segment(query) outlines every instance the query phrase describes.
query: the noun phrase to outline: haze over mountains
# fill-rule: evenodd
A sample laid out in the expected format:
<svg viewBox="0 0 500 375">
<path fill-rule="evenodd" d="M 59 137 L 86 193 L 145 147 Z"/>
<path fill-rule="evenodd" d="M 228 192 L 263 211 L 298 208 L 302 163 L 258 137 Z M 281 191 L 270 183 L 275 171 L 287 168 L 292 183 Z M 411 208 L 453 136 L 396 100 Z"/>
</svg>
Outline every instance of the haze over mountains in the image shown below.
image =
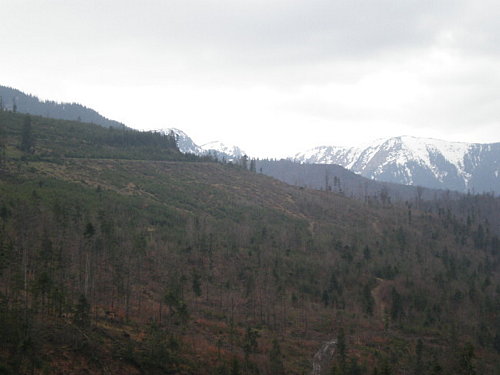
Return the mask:
<svg viewBox="0 0 500 375">
<path fill-rule="evenodd" d="M 300 164 L 312 164 L 337 165 L 368 179 L 396 184 L 427 187 L 427 188 L 479 193 L 488 192 L 500 193 L 500 143 L 484 144 L 449 142 L 441 140 L 403 136 L 374 141 L 364 147 L 350 147 L 322 146 L 298 153 L 286 158 Z M 0 95 L 3 108 L 46 117 L 94 123 L 106 127 L 125 128 L 124 124 L 108 119 L 91 109 L 77 103 L 57 103 L 53 101 L 41 101 L 36 97 L 8 87 L 0 86 Z M 187 133 L 177 128 L 167 128 L 158 132 L 176 134 L 179 149 L 184 153 L 199 155 L 211 155 L 220 160 L 234 162 L 242 158 L 247 153 L 237 146 L 215 141 L 198 146 Z M 266 164 L 263 169 L 262 164 L 263 172 L 288 183 L 317 188 L 328 188 L 324 182 L 326 172 L 321 172 L 315 167 L 299 167 L 290 165 L 278 173 L 276 167 L 268 168 L 271 164 Z M 358 182 L 355 189 L 359 191 L 367 189 L 359 187 L 364 183 Z M 354 188 L 351 184 L 351 193 L 355 195 Z M 255 159 L 260 156 L 252 155 Z"/>
</svg>

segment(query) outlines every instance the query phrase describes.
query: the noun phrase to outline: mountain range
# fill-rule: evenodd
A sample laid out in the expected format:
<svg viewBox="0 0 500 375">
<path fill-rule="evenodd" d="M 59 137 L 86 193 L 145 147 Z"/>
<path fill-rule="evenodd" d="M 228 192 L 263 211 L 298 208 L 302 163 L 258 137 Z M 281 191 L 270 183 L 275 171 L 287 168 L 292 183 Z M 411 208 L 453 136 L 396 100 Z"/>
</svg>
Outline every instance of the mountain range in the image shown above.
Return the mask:
<svg viewBox="0 0 500 375">
<path fill-rule="evenodd" d="M 176 128 L 168 128 L 166 129 L 158 130 L 156 131 L 165 134 L 173 133 L 176 137 L 179 150 L 184 153 L 189 153 L 201 156 L 210 155 L 221 161 L 233 162 L 237 161 L 247 154 L 242 149 L 234 145 L 228 145 L 220 141 L 215 141 L 209 142 L 200 146 L 195 143 L 184 131 Z"/>
<path fill-rule="evenodd" d="M 286 168 L 269 167 L 274 163 L 257 163 L 263 172 L 288 183 L 317 188 L 324 187 L 325 172 L 318 173 L 318 167 L 307 167 L 307 165 L 338 165 L 360 176 L 373 180 L 395 184 L 424 187 L 434 189 L 482 193 L 487 192 L 500 193 L 500 143 L 485 144 L 452 142 L 435 139 L 401 136 L 378 140 L 363 147 L 320 146 L 285 159 L 306 166 L 301 167 L 288 163 Z M 239 159 L 246 153 L 236 146 L 228 146 L 220 142 L 212 142 L 198 147 L 187 134 L 177 129 L 167 129 L 177 134 L 180 152 L 200 155 L 211 153 L 221 160 L 234 161 Z M 356 184 L 361 187 L 362 179 Z M 339 168 L 334 171 L 339 174 Z"/>
<path fill-rule="evenodd" d="M 380 200 L 380 197 L 385 195 L 395 201 L 408 201 L 419 197 L 426 200 L 441 196 L 444 192 L 431 189 L 417 191 L 416 186 L 404 185 L 397 183 L 380 181 L 364 177 L 359 174 L 355 173 L 343 166 L 333 163 L 298 162 L 290 158 L 280 160 L 256 159 L 256 171 L 279 180 L 291 185 L 320 190 L 332 191 L 363 200 Z M 182 130 L 175 128 L 169 128 L 155 131 L 164 134 L 174 134 L 177 140 L 178 149 L 183 153 L 201 156 L 212 155 L 216 160 L 238 163 L 246 153 L 237 146 L 230 146 L 218 141 L 212 142 L 199 146 Z"/>
<path fill-rule="evenodd" d="M 330 146 L 319 147 L 294 155 L 293 160 L 300 163 L 317 164 L 336 164 L 344 167 L 360 175 L 371 179 L 408 185 L 415 185 L 438 189 L 446 189 L 464 192 L 491 192 L 500 193 L 500 143 L 485 144 L 450 142 L 440 140 L 407 136 L 400 136 L 392 138 L 379 140 L 364 147 L 353 147 L 349 148 Z"/>
<path fill-rule="evenodd" d="M 451 142 L 440 140 L 407 136 L 400 136 L 376 141 L 361 147 L 320 146 L 286 158 L 296 163 L 308 165 L 312 164 L 337 165 L 368 179 L 390 183 L 464 192 L 480 193 L 489 192 L 500 194 L 500 143 L 484 144 Z M 124 124 L 106 118 L 94 110 L 77 103 L 59 103 L 52 101 L 41 101 L 35 96 L 24 93 L 16 89 L 0 86 L 0 107 L 8 110 L 64 120 L 73 120 L 92 123 L 106 127 L 127 128 Z M 248 154 L 237 146 L 229 145 L 216 141 L 198 145 L 182 130 L 174 128 L 167 128 L 158 132 L 175 133 L 180 152 L 198 155 L 209 155 L 221 161 L 236 162 Z M 324 186 L 324 176 L 319 177 L 318 167 L 313 167 L 315 178 L 305 178 L 313 172 L 305 171 L 309 168 L 293 166 L 274 175 L 270 172 L 277 168 L 263 168 L 263 172 L 288 183 L 302 181 L 299 185 L 319 188 Z"/>
</svg>

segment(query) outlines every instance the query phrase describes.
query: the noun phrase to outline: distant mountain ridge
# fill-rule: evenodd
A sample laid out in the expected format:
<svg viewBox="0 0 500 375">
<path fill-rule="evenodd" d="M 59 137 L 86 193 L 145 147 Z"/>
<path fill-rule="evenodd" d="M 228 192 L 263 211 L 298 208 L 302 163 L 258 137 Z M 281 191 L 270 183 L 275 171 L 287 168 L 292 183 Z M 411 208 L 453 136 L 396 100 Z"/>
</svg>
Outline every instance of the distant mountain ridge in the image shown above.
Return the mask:
<svg viewBox="0 0 500 375">
<path fill-rule="evenodd" d="M 3 109 L 51 118 L 66 120 L 78 121 L 97 124 L 104 127 L 123 128 L 127 126 L 117 121 L 111 120 L 103 116 L 96 111 L 92 109 L 76 103 L 58 103 L 54 101 L 43 101 L 35 96 L 27 94 L 19 90 L 4 86 L 0 86 L 0 96 Z"/>
<path fill-rule="evenodd" d="M 341 166 L 361 176 L 374 180 L 405 185 L 421 186 L 430 188 L 480 193 L 489 192 L 500 194 L 500 143 L 485 144 L 452 142 L 440 140 L 407 136 L 400 136 L 392 138 L 378 140 L 364 147 L 352 147 L 320 146 L 298 154 L 288 159 L 303 164 L 332 164 Z M 52 101 L 42 101 L 36 97 L 10 87 L 0 86 L 0 109 L 32 114 L 51 118 L 92 123 L 106 127 L 127 128 L 124 124 L 104 117 L 94 110 L 77 103 L 59 103 Z M 174 128 L 167 128 L 158 132 L 175 133 L 180 151 L 200 156 L 210 155 L 221 161 L 237 162 L 247 153 L 238 147 L 215 141 L 199 146 L 182 130 Z M 288 177 L 279 172 L 282 180 L 301 180 L 303 186 L 315 186 L 319 184 L 317 167 L 312 181 L 306 181 L 304 176 L 313 176 L 308 172 L 295 168 L 295 172 L 290 171 Z M 293 173 L 305 174 L 299 178 Z M 269 170 L 280 170 L 274 167 Z"/>
<path fill-rule="evenodd" d="M 368 179 L 345 168 L 336 164 L 314 164 L 298 163 L 291 160 L 256 160 L 256 170 L 262 173 L 294 186 L 305 187 L 320 190 L 330 191 L 338 193 L 367 202 L 390 202 L 439 199 L 445 196 L 454 200 L 462 194 L 435 189 L 425 189 L 420 187 L 380 181 Z"/>
<path fill-rule="evenodd" d="M 228 145 L 219 141 L 213 141 L 199 146 L 182 130 L 175 128 L 167 128 L 156 131 L 166 134 L 174 133 L 177 139 L 177 143 L 178 147 L 181 152 L 194 154 L 199 156 L 210 155 L 222 161 L 235 162 L 242 158 L 246 153 L 239 147 L 232 145 Z"/>
<path fill-rule="evenodd" d="M 500 193 L 500 143 L 485 144 L 450 142 L 440 140 L 407 136 L 400 136 L 376 141 L 365 147 L 358 148 L 354 147 L 349 148 L 332 146 L 322 146 L 294 155 L 293 160 L 297 162 L 311 164 L 337 164 L 365 177 L 381 181 L 397 183 L 408 185 L 417 185 L 437 189 L 447 189 L 465 192 L 469 191 L 478 192 L 491 192 Z"/>
<path fill-rule="evenodd" d="M 320 146 L 286 159 L 295 163 L 311 165 L 337 165 L 368 179 L 402 185 L 427 187 L 432 189 L 479 193 L 490 192 L 500 195 L 500 143 L 485 144 L 452 142 L 441 140 L 408 136 L 401 136 L 378 140 L 363 147 Z M 212 142 L 199 146 L 184 132 L 178 129 L 171 128 L 161 131 L 166 132 L 174 131 L 178 138 L 178 145 L 181 152 L 202 155 L 213 154 L 217 159 L 233 162 L 238 160 L 246 153 L 236 146 L 229 146 L 219 142 Z M 290 164 L 285 169 L 283 163 L 258 163 L 258 168 L 263 167 L 263 172 L 288 183 L 323 189 L 324 183 L 320 181 L 319 168 L 312 166 L 310 171 Z M 399 196 L 408 196 L 408 191 L 397 189 Z M 353 189 L 351 184 L 349 191 Z M 359 187 L 355 189 L 361 191 Z"/>
</svg>

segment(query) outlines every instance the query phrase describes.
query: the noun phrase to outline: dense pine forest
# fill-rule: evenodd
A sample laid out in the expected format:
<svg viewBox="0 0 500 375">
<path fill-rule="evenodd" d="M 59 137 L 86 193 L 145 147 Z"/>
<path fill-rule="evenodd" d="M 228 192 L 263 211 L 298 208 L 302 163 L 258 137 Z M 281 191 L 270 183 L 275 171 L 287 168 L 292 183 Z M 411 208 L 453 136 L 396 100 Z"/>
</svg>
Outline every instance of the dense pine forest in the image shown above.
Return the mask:
<svg viewBox="0 0 500 375">
<path fill-rule="evenodd" d="M 0 111 L 0 374 L 308 374 L 319 365 L 318 374 L 496 374 L 500 373 L 500 199 L 490 195 L 463 195 L 423 201 L 416 198 L 401 202 L 356 200 L 334 191 L 319 191 L 291 186 L 236 164 L 226 164 L 179 153 L 174 136 L 120 129 Z M 336 340 L 334 355 L 316 363 L 313 356 L 327 341 Z"/>
</svg>

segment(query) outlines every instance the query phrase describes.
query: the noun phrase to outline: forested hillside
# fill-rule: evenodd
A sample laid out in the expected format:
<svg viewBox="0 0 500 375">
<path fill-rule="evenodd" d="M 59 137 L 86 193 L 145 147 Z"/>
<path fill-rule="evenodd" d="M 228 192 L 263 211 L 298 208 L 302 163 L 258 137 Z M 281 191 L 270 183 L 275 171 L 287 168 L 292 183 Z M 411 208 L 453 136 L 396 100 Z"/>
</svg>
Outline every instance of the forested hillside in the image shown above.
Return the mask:
<svg viewBox="0 0 500 375">
<path fill-rule="evenodd" d="M 498 374 L 500 367 L 500 286 L 499 199 L 491 196 L 463 196 L 460 200 L 420 201 L 401 203 L 356 201 L 338 193 L 294 187 L 234 165 L 218 163 L 179 153 L 172 136 L 104 128 L 94 125 L 0 112 L 1 151 L 0 201 L 0 373 L 13 374 L 175 374 L 306 374 L 312 371 L 313 356 L 324 342 L 337 339 L 335 354 L 323 362 L 320 374 Z"/>
<path fill-rule="evenodd" d="M 122 129 L 126 128 L 125 124 L 106 118 L 94 110 L 77 103 L 60 103 L 48 100 L 40 100 L 37 96 L 30 95 L 16 89 L 4 86 L 0 86 L 0 110 L 9 110 L 15 112 L 66 120 L 70 120 L 89 123 L 94 123 L 106 127 L 112 127 Z"/>
<path fill-rule="evenodd" d="M 300 163 L 290 160 L 264 160 L 255 160 L 256 168 L 259 172 L 295 186 L 335 192 L 373 204 L 386 204 L 390 202 L 408 202 L 434 200 L 446 198 L 451 199 L 458 199 L 462 194 L 443 190 L 431 189 L 420 186 L 412 186 L 373 180 L 354 173 L 339 165 L 331 164 L 318 164 Z"/>
</svg>

